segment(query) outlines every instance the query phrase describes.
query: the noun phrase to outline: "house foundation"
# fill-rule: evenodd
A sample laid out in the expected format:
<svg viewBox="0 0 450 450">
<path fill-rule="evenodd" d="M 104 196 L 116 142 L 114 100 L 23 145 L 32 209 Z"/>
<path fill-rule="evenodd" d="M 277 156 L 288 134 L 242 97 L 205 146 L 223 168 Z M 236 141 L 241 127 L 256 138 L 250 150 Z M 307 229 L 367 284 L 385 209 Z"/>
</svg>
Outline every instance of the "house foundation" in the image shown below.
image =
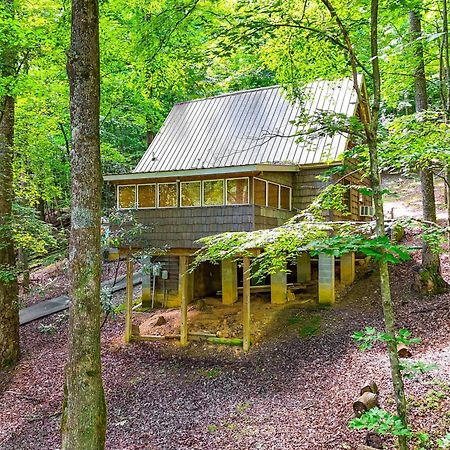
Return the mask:
<svg viewBox="0 0 450 450">
<path fill-rule="evenodd" d="M 351 285 L 355 280 L 355 253 L 352 252 L 342 255 L 340 259 L 340 280 L 342 284 L 347 285 Z"/>
<path fill-rule="evenodd" d="M 302 283 L 311 281 L 311 261 L 310 254 L 306 252 L 301 252 L 297 259 L 297 282 Z"/>
<path fill-rule="evenodd" d="M 237 267 L 237 261 L 224 260 L 221 262 L 222 288 L 222 300 L 223 304 L 230 305 L 234 304 L 238 299 L 238 290 Z"/>
<path fill-rule="evenodd" d="M 270 278 L 271 280 L 271 304 L 283 304 L 287 302 L 287 272 L 277 272 L 279 273 L 272 274 Z"/>
<path fill-rule="evenodd" d="M 319 261 L 318 298 L 319 304 L 333 304 L 335 301 L 335 257 L 331 255 L 319 254 Z"/>
</svg>

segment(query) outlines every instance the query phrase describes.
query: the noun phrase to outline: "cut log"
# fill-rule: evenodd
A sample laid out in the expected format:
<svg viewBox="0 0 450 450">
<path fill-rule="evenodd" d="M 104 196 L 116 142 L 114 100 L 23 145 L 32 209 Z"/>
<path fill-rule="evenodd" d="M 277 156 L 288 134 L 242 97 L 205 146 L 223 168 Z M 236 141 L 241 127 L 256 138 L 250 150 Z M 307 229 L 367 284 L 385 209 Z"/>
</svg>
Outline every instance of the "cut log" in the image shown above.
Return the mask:
<svg viewBox="0 0 450 450">
<path fill-rule="evenodd" d="M 371 381 L 367 381 L 362 387 L 360 391 L 360 395 L 362 396 L 365 392 L 370 392 L 374 394 L 378 394 L 379 392 L 377 384 L 372 380 Z"/>
<path fill-rule="evenodd" d="M 227 338 L 213 337 L 209 337 L 205 339 L 210 343 L 222 345 L 242 346 L 243 344 L 243 340 L 238 338 Z"/>
<path fill-rule="evenodd" d="M 366 435 L 366 445 L 370 447 L 375 449 L 382 450 L 383 448 L 383 440 L 380 434 L 377 433 L 372 431 L 368 431 Z"/>
<path fill-rule="evenodd" d="M 413 355 L 412 354 L 410 350 L 405 344 L 401 343 L 400 342 L 397 346 L 397 352 L 399 357 L 402 358 L 409 358 Z"/>
<path fill-rule="evenodd" d="M 357 417 L 359 417 L 365 412 L 374 407 L 378 406 L 378 395 L 371 392 L 366 392 L 360 396 L 353 404 L 353 409 Z"/>
</svg>

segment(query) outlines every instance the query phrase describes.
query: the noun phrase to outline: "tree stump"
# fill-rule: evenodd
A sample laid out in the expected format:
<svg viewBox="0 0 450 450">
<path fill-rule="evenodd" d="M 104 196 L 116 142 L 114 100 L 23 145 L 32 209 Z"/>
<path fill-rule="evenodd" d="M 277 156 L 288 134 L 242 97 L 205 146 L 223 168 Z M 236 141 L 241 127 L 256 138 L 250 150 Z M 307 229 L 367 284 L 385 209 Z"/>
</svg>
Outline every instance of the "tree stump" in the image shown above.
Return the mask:
<svg viewBox="0 0 450 450">
<path fill-rule="evenodd" d="M 359 417 L 365 412 L 374 407 L 378 406 L 378 395 L 371 392 L 364 392 L 353 404 L 353 409 L 357 417 Z"/>
<path fill-rule="evenodd" d="M 397 353 L 400 358 L 409 358 L 413 355 L 412 354 L 410 350 L 405 344 L 401 343 L 400 342 L 397 346 Z"/>
<path fill-rule="evenodd" d="M 379 392 L 379 390 L 377 384 L 372 380 L 368 381 L 362 386 L 360 392 L 361 397 L 365 392 L 369 392 L 374 394 L 378 394 Z"/>
<path fill-rule="evenodd" d="M 382 450 L 383 448 L 383 441 L 381 436 L 377 433 L 369 431 L 366 435 L 366 445 L 370 447 L 371 448 Z"/>
</svg>

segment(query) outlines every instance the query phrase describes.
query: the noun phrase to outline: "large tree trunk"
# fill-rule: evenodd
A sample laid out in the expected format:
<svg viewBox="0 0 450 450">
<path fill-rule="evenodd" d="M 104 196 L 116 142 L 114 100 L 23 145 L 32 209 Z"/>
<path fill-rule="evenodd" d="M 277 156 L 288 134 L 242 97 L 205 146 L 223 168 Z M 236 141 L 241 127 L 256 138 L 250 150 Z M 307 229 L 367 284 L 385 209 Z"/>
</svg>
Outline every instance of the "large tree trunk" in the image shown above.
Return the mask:
<svg viewBox="0 0 450 450">
<path fill-rule="evenodd" d="M 410 32 L 415 60 L 414 82 L 415 88 L 415 104 L 416 112 L 420 112 L 428 109 L 428 101 L 422 40 L 421 21 L 418 13 L 410 10 L 409 17 Z M 446 283 L 443 279 L 440 270 L 440 260 L 439 253 L 433 252 L 429 244 L 424 240 L 422 244 L 422 266 L 417 278 L 415 285 L 418 290 L 424 293 L 433 294 L 445 292 L 448 287 Z M 423 220 L 436 223 L 436 204 L 435 200 L 433 172 L 429 169 L 425 167 L 420 171 L 423 214 Z"/>
<path fill-rule="evenodd" d="M 372 188 L 376 223 L 376 235 L 382 238 L 385 234 L 383 201 L 378 160 L 377 137 L 381 95 L 381 83 L 378 53 L 378 0 L 371 0 L 371 29 L 370 38 L 374 89 L 372 110 L 370 110 L 369 101 L 366 90 L 358 84 L 357 63 L 354 48 L 347 30 L 329 0 L 321 0 L 329 11 L 332 18 L 336 20 L 347 47 L 349 53 L 354 85 L 361 108 L 361 117 L 369 153 L 370 170 L 369 174 Z M 383 313 L 386 333 L 390 338 L 387 343 L 392 378 L 398 415 L 404 427 L 407 428 L 407 413 L 405 391 L 397 352 L 394 310 L 391 295 L 388 263 L 382 258 L 379 263 L 381 293 Z M 408 450 L 407 438 L 403 436 L 398 436 L 399 450 Z"/>
<path fill-rule="evenodd" d="M 18 294 L 16 270 L 16 261 L 11 232 L 8 226 L 11 216 L 13 196 L 12 169 L 14 126 L 14 98 L 6 93 L 0 100 L 0 369 L 8 367 L 15 364 L 20 357 L 19 335 Z M 0 78 L 13 77 L 16 69 L 16 54 L 14 49 L 3 46 L 0 50 Z M 13 5 L 12 0 L 0 0 L 3 9 L 8 12 L 10 21 L 13 19 Z"/>
<path fill-rule="evenodd" d="M 99 60 L 98 5 L 97 0 L 72 0 L 72 34 L 67 66 L 70 86 L 70 100 L 72 135 L 72 151 L 71 155 L 72 185 L 71 233 L 69 254 L 71 302 L 69 326 L 69 351 L 65 374 L 65 393 L 62 422 L 62 449 L 98 450 L 104 448 L 106 429 L 106 407 L 101 375 L 100 342 L 100 275 L 101 265 L 100 242 L 101 177 L 99 139 Z"/>
</svg>

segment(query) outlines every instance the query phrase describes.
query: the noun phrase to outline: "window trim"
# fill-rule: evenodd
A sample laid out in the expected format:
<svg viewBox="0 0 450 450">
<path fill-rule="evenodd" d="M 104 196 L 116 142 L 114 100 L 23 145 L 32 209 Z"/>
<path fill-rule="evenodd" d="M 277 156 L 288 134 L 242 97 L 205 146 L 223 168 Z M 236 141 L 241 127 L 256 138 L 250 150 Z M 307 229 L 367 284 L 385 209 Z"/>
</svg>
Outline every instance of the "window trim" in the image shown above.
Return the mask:
<svg viewBox="0 0 450 450">
<path fill-rule="evenodd" d="M 268 205 L 268 184 L 267 180 L 262 179 L 257 177 L 253 177 L 253 204 L 257 206 L 267 207 Z M 265 183 L 265 198 L 266 200 L 265 205 L 257 205 L 255 199 L 255 185 L 254 181 L 256 180 L 261 181 Z"/>
<path fill-rule="evenodd" d="M 193 180 L 189 181 L 180 181 L 179 194 L 179 207 L 182 208 L 195 208 L 202 207 L 203 205 L 203 184 L 202 180 Z M 199 183 L 200 185 L 200 204 L 198 205 L 182 205 L 182 185 L 185 184 L 190 184 L 193 183 Z M 167 183 L 163 183 L 161 184 L 165 184 Z"/>
<path fill-rule="evenodd" d="M 225 194 L 225 201 L 224 205 L 227 206 L 236 206 L 249 205 L 250 203 L 250 194 L 249 189 L 250 191 L 249 177 L 234 177 L 232 178 L 225 178 L 225 190 L 224 188 Z M 243 179 L 247 180 L 247 201 L 246 203 L 242 203 L 228 204 L 228 181 L 237 180 L 243 180 Z"/>
<path fill-rule="evenodd" d="M 279 198 L 280 196 L 279 205 L 280 205 L 279 209 L 285 211 L 292 211 L 292 187 L 287 186 L 285 185 L 281 185 L 280 183 Z M 288 189 L 289 193 L 289 209 L 282 208 L 281 205 L 281 187 Z"/>
<path fill-rule="evenodd" d="M 159 209 L 178 208 L 180 203 L 179 200 L 179 186 L 178 188 L 179 183 L 175 181 L 176 182 L 169 182 L 157 183 L 157 208 Z M 159 186 L 161 185 L 175 185 L 176 187 L 176 205 L 174 206 L 160 206 L 159 202 L 160 198 L 159 191 Z"/>
<path fill-rule="evenodd" d="M 130 184 L 124 185 L 118 184 L 117 186 L 116 197 L 117 195 L 116 204 L 118 210 L 128 210 L 137 209 L 137 185 L 135 184 Z M 125 187 L 134 187 L 135 189 L 135 194 L 134 205 L 133 207 L 129 207 L 123 208 L 125 207 L 120 207 L 119 198 L 119 192 L 120 188 L 124 188 Z"/>
<path fill-rule="evenodd" d="M 201 190 L 202 202 L 201 206 L 204 207 L 213 207 L 226 206 L 225 200 L 226 196 L 226 178 L 214 178 L 216 179 L 211 179 L 201 180 L 202 185 Z M 223 189 L 222 202 L 221 204 L 207 205 L 204 202 L 204 183 L 207 182 L 212 182 L 215 181 L 222 181 L 223 183 Z"/>
<path fill-rule="evenodd" d="M 140 209 L 144 210 L 149 209 L 157 209 L 158 201 L 158 191 L 157 184 L 159 183 L 145 183 L 141 184 L 137 184 L 136 187 L 136 209 Z M 142 186 L 155 186 L 155 206 L 153 207 L 143 207 L 139 206 L 139 187 Z"/>
</svg>

